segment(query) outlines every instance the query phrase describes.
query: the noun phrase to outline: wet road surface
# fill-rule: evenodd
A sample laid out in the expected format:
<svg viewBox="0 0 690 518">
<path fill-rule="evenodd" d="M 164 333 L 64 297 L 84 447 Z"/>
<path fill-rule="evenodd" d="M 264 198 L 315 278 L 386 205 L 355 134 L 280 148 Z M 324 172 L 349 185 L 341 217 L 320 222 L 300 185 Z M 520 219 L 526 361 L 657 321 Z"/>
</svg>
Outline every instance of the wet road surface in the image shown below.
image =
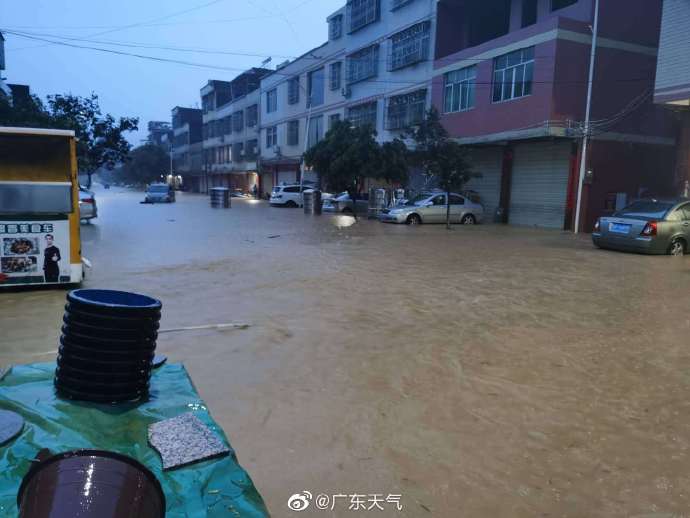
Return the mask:
<svg viewBox="0 0 690 518">
<path fill-rule="evenodd" d="M 690 259 L 639 256 L 594 250 L 587 238 L 556 232 L 486 226 L 460 227 L 449 233 L 441 226 L 404 227 L 330 216 L 307 218 L 298 210 L 270 208 L 263 202 L 234 201 L 232 210 L 211 210 L 202 195 L 181 195 L 175 205 L 140 205 L 141 193 L 97 191 L 100 218 L 82 227 L 84 254 L 94 265 L 84 286 L 140 291 L 163 300 L 163 329 L 232 322 L 250 323 L 247 330 L 208 330 L 161 334 L 158 347 L 172 361 L 184 362 L 218 422 L 222 425 L 274 516 L 355 516 L 341 500 L 334 511 L 289 512 L 286 506 L 289 495 L 306 489 L 314 494 L 401 493 L 404 511 L 372 511 L 359 515 L 420 517 L 683 516 L 690 514 L 690 418 L 688 396 L 690 385 Z M 55 354 L 65 290 L 0 293 L 0 364 L 52 360 Z"/>
</svg>

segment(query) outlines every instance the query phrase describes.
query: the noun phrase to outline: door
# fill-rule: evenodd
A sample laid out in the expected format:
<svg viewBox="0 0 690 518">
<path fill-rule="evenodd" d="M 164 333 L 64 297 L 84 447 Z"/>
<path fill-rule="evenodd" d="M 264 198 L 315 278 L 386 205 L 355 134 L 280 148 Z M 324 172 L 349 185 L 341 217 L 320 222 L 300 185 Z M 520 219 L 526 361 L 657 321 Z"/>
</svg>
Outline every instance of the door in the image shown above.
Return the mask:
<svg viewBox="0 0 690 518">
<path fill-rule="evenodd" d="M 461 196 L 455 194 L 451 194 L 450 199 L 450 203 L 451 221 L 456 223 L 460 223 L 466 211 L 465 199 Z M 443 221 L 445 222 L 445 213 Z"/>
<path fill-rule="evenodd" d="M 509 214 L 509 224 L 524 225 L 560 229 L 564 228 L 571 148 L 570 142 L 536 142 L 515 145 Z"/>
<path fill-rule="evenodd" d="M 473 178 L 465 184 L 464 189 L 474 191 L 478 193 L 480 197 L 480 201 L 484 208 L 484 213 L 488 221 L 492 221 L 496 210 L 500 203 L 501 181 L 502 174 L 503 152 L 503 148 L 489 148 L 485 149 L 475 149 L 470 153 L 470 157 L 472 171 L 483 175 L 479 178 Z"/>
<path fill-rule="evenodd" d="M 684 235 L 685 240 L 687 245 L 690 245 L 690 204 L 686 204 L 681 206 L 679 210 L 681 210 L 682 214 L 681 231 Z"/>
<path fill-rule="evenodd" d="M 431 198 L 429 206 L 421 209 L 423 212 L 422 218 L 425 223 L 438 223 L 445 222 L 446 212 L 446 199 L 445 194 L 440 194 Z"/>
<path fill-rule="evenodd" d="M 292 184 L 297 183 L 297 173 L 294 171 L 279 171 L 277 174 L 278 185 L 287 184 Z"/>
</svg>

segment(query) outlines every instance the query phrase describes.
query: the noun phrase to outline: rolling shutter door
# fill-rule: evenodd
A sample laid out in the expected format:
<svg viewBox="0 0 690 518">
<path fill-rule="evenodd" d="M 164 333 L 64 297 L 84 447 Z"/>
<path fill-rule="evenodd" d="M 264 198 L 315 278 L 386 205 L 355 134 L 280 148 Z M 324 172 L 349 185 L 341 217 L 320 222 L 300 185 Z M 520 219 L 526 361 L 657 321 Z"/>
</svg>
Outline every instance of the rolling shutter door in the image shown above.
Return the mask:
<svg viewBox="0 0 690 518">
<path fill-rule="evenodd" d="M 569 174 L 571 145 L 569 142 L 537 142 L 539 143 L 520 144 L 515 146 L 509 215 L 509 223 L 517 225 L 525 225 L 559 229 L 564 227 L 565 212 Z"/>
<path fill-rule="evenodd" d="M 295 171 L 279 171 L 277 174 L 278 185 L 285 184 L 292 184 L 296 183 L 297 175 Z"/>
<path fill-rule="evenodd" d="M 496 210 L 499 205 L 500 199 L 502 167 L 503 152 L 501 148 L 491 148 L 487 149 L 476 149 L 471 151 L 470 156 L 472 171 L 483 174 L 481 178 L 473 178 L 465 185 L 464 189 L 476 191 L 480 196 L 482 205 L 484 206 L 484 222 L 492 222 Z"/>
</svg>

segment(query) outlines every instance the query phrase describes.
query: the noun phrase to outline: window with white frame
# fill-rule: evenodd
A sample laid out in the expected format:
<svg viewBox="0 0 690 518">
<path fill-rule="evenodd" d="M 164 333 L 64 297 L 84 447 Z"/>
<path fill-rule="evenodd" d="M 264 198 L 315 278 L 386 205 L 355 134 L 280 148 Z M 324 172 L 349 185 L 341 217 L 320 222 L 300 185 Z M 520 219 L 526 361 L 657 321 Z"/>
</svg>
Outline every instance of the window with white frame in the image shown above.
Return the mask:
<svg viewBox="0 0 690 518">
<path fill-rule="evenodd" d="M 271 113 L 277 111 L 277 89 L 273 89 L 266 92 L 266 112 Z"/>
<path fill-rule="evenodd" d="M 378 76 L 379 45 L 376 44 L 360 50 L 352 54 L 347 57 L 347 80 L 348 84 L 352 84 L 361 81 Z"/>
<path fill-rule="evenodd" d="M 493 102 L 500 102 L 531 95 L 533 83 L 534 57 L 534 47 L 530 47 L 507 54 L 495 58 L 494 67 Z"/>
<path fill-rule="evenodd" d="M 431 24 L 428 20 L 414 25 L 402 31 L 395 34 L 390 38 L 389 53 L 389 70 L 396 70 L 428 59 L 430 46 L 430 38 Z"/>
<path fill-rule="evenodd" d="M 318 106 L 324 104 L 325 76 L 325 72 L 323 67 L 316 70 L 309 72 L 307 79 L 308 87 L 308 106 Z"/>
<path fill-rule="evenodd" d="M 308 142 L 307 143 L 308 147 L 310 148 L 320 141 L 323 136 L 323 115 L 319 115 L 311 118 L 309 124 Z"/>
<path fill-rule="evenodd" d="M 297 146 L 299 143 L 299 120 L 292 120 L 287 122 L 287 138 L 286 142 L 288 146 Z"/>
<path fill-rule="evenodd" d="M 365 103 L 348 108 L 347 117 L 351 124 L 358 127 L 362 126 L 369 125 L 375 128 L 376 127 L 377 113 L 377 101 Z"/>
<path fill-rule="evenodd" d="M 234 132 L 241 132 L 244 128 L 244 113 L 243 109 L 233 113 L 232 116 L 232 128 Z"/>
<path fill-rule="evenodd" d="M 395 96 L 388 99 L 386 122 L 386 128 L 390 130 L 403 129 L 419 123 L 423 120 L 426 108 L 426 101 L 427 93 L 426 89 L 423 89 L 409 93 Z"/>
<path fill-rule="evenodd" d="M 342 72 L 342 62 L 338 61 L 330 65 L 329 72 L 329 82 L 330 90 L 337 90 L 341 88 Z"/>
<path fill-rule="evenodd" d="M 446 73 L 444 76 L 444 112 L 448 113 L 464 111 L 468 110 L 474 107 L 475 102 L 476 80 L 476 66 L 471 66 L 462 69 Z"/>
<path fill-rule="evenodd" d="M 329 20 L 329 40 L 334 40 L 338 39 L 342 36 L 343 24 L 343 15 L 336 15 Z"/>
<path fill-rule="evenodd" d="M 562 9 L 570 6 L 576 4 L 578 0 L 551 0 L 551 11 L 554 11 Z"/>
<path fill-rule="evenodd" d="M 245 156 L 247 160 L 256 160 L 258 153 L 258 139 L 247 140 L 245 147 Z"/>
<path fill-rule="evenodd" d="M 362 28 L 371 23 L 378 21 L 380 17 L 380 0 L 347 0 L 348 29 L 350 33 L 354 32 Z"/>
<path fill-rule="evenodd" d="M 270 149 L 277 145 L 277 126 L 266 127 L 266 145 L 267 149 Z"/>
<path fill-rule="evenodd" d="M 251 105 L 246 110 L 246 121 L 247 127 L 253 127 L 257 125 L 258 121 L 258 109 L 257 105 Z"/>
<path fill-rule="evenodd" d="M 299 77 L 294 77 L 287 81 L 288 90 L 287 97 L 287 101 L 289 105 L 297 104 L 299 101 Z"/>
</svg>

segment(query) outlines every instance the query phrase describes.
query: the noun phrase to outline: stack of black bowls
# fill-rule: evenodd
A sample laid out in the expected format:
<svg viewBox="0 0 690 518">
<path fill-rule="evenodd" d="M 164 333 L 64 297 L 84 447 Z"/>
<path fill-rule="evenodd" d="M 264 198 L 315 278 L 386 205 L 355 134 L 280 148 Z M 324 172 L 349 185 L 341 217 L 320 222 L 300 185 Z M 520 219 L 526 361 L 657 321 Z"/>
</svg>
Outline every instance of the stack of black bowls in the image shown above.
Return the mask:
<svg viewBox="0 0 690 518">
<path fill-rule="evenodd" d="M 115 403 L 138 400 L 148 396 L 149 386 L 162 306 L 161 302 L 145 295 L 108 290 L 84 289 L 69 292 L 67 296 L 55 378 L 55 385 L 59 395 L 71 399 L 107 403 Z"/>
</svg>

